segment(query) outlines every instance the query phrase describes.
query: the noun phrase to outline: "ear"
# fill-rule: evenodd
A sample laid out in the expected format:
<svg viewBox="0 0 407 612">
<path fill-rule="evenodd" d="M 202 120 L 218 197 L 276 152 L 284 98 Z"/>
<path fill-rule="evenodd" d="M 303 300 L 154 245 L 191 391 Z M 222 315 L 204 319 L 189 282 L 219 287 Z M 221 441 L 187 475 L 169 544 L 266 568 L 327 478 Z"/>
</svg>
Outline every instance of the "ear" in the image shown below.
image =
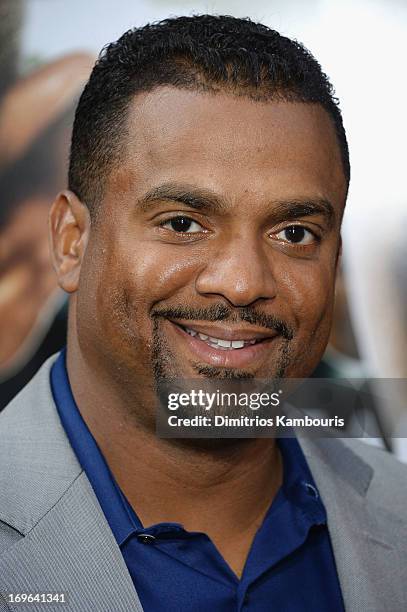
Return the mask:
<svg viewBox="0 0 407 612">
<path fill-rule="evenodd" d="M 52 262 L 57 275 L 60 287 L 70 294 L 78 289 L 80 271 L 89 236 L 91 222 L 88 208 L 80 201 L 74 193 L 68 190 L 64 190 L 58 194 L 52 205 L 49 215 L 49 231 Z"/>
</svg>

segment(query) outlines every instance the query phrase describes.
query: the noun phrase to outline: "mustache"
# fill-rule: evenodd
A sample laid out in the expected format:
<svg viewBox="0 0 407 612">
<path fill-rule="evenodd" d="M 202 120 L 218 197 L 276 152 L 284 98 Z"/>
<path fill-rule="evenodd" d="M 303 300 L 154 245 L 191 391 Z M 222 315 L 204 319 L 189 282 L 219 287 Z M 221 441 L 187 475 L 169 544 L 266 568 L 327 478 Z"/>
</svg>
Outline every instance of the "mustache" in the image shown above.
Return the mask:
<svg viewBox="0 0 407 612">
<path fill-rule="evenodd" d="M 245 322 L 275 331 L 287 340 L 292 340 L 294 336 L 294 330 L 283 320 L 275 316 L 256 311 L 251 307 L 245 307 L 231 308 L 223 304 L 216 304 L 206 308 L 191 308 L 183 306 L 170 307 L 159 309 L 154 309 L 151 314 L 154 319 L 161 318 L 172 318 L 177 319 L 207 321 L 211 322 L 220 321 L 226 321 L 236 323 Z"/>
</svg>

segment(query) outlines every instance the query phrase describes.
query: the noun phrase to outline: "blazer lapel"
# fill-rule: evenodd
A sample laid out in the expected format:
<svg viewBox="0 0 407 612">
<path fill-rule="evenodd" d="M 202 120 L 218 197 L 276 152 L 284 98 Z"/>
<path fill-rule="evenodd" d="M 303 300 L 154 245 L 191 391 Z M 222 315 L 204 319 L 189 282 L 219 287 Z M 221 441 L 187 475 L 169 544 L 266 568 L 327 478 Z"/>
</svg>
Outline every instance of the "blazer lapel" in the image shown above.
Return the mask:
<svg viewBox="0 0 407 612">
<path fill-rule="evenodd" d="M 398 530 L 401 536 L 406 533 L 406 526 L 388 510 L 370 501 L 366 494 L 373 475 L 373 469 L 368 465 L 345 444 L 336 438 L 316 439 L 298 438 L 303 449 L 327 511 L 329 530 L 346 612 L 399 612 L 406 609 L 406 603 L 400 600 L 405 589 L 406 575 L 406 551 L 394 535 Z M 395 525 L 395 520 L 399 525 L 399 531 Z"/>
<path fill-rule="evenodd" d="M 85 474 L 82 472 L 60 500 L 39 522 L 31 531 L 7 552 L 0 563 L 1 588 L 4 593 L 65 593 L 66 602 L 61 609 L 77 612 L 85 610 L 101 612 L 127 612 L 131 610 L 142 612 L 142 607 L 121 553 Z M 45 608 L 43 603 L 18 604 L 18 610 L 30 610 L 39 612 Z"/>
<path fill-rule="evenodd" d="M 87 477 L 78 462 L 59 419 L 50 388 L 49 375 L 54 358 L 50 358 L 28 385 L 3 412 L 0 419 L 1 440 L 0 449 L 0 521 L 8 525 L 21 535 L 20 539 L 0 556 L 0 592 L 5 593 L 66 593 L 67 603 L 60 608 L 68 611 L 127 612 L 131 610 L 142 612 L 142 608 L 124 560 Z M 18 610 L 43 611 L 44 603 L 15 604 Z"/>
</svg>

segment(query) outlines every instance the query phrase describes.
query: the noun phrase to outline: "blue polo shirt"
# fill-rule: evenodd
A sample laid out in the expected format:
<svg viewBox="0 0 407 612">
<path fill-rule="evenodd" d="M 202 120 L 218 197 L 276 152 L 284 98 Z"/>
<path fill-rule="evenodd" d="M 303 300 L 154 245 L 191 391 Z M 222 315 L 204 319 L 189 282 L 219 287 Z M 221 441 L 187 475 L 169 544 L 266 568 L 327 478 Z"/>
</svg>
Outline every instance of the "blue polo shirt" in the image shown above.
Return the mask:
<svg viewBox="0 0 407 612">
<path fill-rule="evenodd" d="M 345 612 L 327 525 L 326 512 L 299 444 L 295 438 L 278 439 L 283 461 L 283 483 L 254 538 L 241 578 L 236 576 L 208 536 L 204 533 L 186 531 L 180 523 L 163 523 L 144 526 L 118 486 L 95 440 L 86 425 L 75 403 L 68 379 L 63 350 L 50 372 L 52 391 L 61 420 L 73 449 L 93 488 L 123 556 L 145 612 L 230 612 L 248 610 L 255 612 Z"/>
</svg>

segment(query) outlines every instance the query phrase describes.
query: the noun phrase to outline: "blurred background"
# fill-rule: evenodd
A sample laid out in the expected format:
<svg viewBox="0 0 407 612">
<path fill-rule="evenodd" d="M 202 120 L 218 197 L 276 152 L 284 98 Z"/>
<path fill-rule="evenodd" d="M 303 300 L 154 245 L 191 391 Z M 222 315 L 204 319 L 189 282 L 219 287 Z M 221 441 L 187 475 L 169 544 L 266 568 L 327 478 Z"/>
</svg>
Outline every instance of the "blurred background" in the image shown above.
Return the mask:
<svg viewBox="0 0 407 612">
<path fill-rule="evenodd" d="M 44 360 L 66 343 L 66 296 L 58 289 L 49 260 L 47 238 L 47 211 L 55 193 L 65 186 L 70 133 L 76 103 L 99 50 L 129 28 L 174 15 L 201 13 L 215 13 L 254 18 L 301 42 L 315 55 L 330 78 L 340 100 L 351 153 L 352 180 L 343 229 L 343 262 L 338 280 L 335 320 L 329 345 L 315 376 L 367 380 L 374 386 L 375 403 L 372 409 L 380 442 L 407 461 L 406 438 L 383 436 L 383 422 L 391 424 L 386 429 L 398 437 L 407 427 L 407 240 L 406 144 L 407 140 L 405 59 L 407 55 L 407 3 L 403 0 L 254 0 L 211 0 L 17 0 L 0 0 L 0 410 L 27 383 Z"/>
</svg>

